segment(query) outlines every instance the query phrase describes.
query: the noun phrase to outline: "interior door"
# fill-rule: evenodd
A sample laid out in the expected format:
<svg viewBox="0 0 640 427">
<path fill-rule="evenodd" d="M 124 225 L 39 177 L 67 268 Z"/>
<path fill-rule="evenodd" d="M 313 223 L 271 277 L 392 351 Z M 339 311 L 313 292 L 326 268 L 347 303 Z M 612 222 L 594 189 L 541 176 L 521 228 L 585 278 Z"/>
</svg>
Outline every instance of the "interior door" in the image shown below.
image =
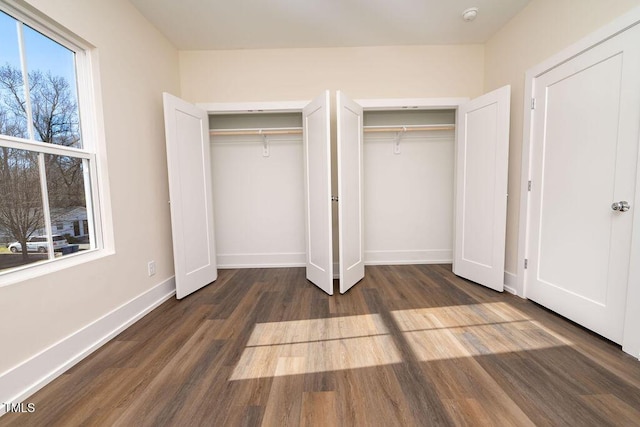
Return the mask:
<svg viewBox="0 0 640 427">
<path fill-rule="evenodd" d="M 534 79 L 533 88 L 536 106 L 532 118 L 530 221 L 526 296 L 617 343 L 622 342 L 629 265 L 636 176 L 640 107 L 640 53 L 638 46 L 640 28 L 635 27 L 594 47 Z"/>
<path fill-rule="evenodd" d="M 217 276 L 217 271 L 215 247 L 209 145 L 208 118 L 206 112 L 168 93 L 163 93 L 171 215 L 176 291 L 177 298 L 181 299 L 215 280 Z"/>
<path fill-rule="evenodd" d="M 331 158 L 330 135 L 330 102 L 329 91 L 325 91 L 322 95 L 310 102 L 303 110 L 303 141 L 305 181 L 306 270 L 306 278 L 329 295 L 333 295 L 332 225 L 331 190 Z"/>
<path fill-rule="evenodd" d="M 363 108 L 340 91 L 337 91 L 336 97 L 337 117 L 338 192 L 340 283 L 340 293 L 344 293 L 364 277 L 363 244 L 363 205 L 362 200 L 363 190 L 362 186 L 363 178 L 362 166 L 363 162 Z"/>
<path fill-rule="evenodd" d="M 455 226 L 455 237 L 453 271 L 457 275 L 498 291 L 503 291 L 505 247 L 507 193 L 510 102 L 510 86 L 506 86 L 472 100 L 459 108 L 457 122 Z"/>
</svg>

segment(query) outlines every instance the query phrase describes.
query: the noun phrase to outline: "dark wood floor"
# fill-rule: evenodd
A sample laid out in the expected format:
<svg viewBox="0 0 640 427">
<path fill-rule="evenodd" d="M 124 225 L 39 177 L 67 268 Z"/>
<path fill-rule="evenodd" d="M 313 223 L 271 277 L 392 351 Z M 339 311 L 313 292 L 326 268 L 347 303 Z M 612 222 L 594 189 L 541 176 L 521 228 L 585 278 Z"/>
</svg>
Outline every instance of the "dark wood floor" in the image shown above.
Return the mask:
<svg viewBox="0 0 640 427">
<path fill-rule="evenodd" d="M 345 295 L 328 296 L 306 281 L 303 269 L 221 270 L 217 282 L 180 301 L 169 300 L 29 399 L 38 408 L 33 414 L 8 414 L 0 418 L 0 425 L 74 426 L 78 425 L 175 426 L 299 426 L 415 426 L 460 425 L 640 426 L 640 362 L 613 345 L 534 304 L 508 294 L 500 294 L 453 276 L 448 265 L 367 267 L 365 279 Z"/>
</svg>

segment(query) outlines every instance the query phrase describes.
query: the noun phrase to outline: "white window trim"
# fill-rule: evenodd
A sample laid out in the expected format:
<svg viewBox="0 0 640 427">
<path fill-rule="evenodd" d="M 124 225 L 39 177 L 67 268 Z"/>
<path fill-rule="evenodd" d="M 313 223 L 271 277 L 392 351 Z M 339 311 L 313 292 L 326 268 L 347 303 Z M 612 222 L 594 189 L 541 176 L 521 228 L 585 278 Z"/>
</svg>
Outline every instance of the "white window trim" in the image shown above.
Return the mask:
<svg viewBox="0 0 640 427">
<path fill-rule="evenodd" d="M 76 78 L 83 149 L 77 149 L 29 142 L 21 139 L 2 136 L 4 145 L 22 149 L 28 149 L 50 154 L 69 155 L 89 160 L 92 164 L 89 173 L 89 181 L 88 188 L 92 203 L 87 203 L 88 216 L 92 213 L 95 241 L 89 250 L 52 259 L 11 269 L 0 273 L 0 287 L 15 284 L 99 259 L 115 253 L 112 216 L 103 115 L 98 56 L 97 48 L 79 37 L 23 1 L 19 0 L 0 0 L 0 8 L 17 19 L 76 53 Z"/>
</svg>

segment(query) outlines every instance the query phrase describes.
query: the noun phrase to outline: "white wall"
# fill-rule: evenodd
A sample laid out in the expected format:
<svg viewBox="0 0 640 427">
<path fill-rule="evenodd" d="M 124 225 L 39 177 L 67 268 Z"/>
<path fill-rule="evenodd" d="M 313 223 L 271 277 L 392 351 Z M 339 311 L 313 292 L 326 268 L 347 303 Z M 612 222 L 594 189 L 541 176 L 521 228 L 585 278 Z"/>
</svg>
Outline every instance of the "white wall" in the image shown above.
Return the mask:
<svg viewBox="0 0 640 427">
<path fill-rule="evenodd" d="M 364 255 L 366 264 L 452 263 L 453 232 L 454 152 L 455 131 L 451 130 L 414 131 L 402 133 L 396 147 L 396 132 L 364 132 L 363 170 L 364 178 L 363 192 L 364 214 Z M 443 125 L 455 124 L 455 110 L 405 110 L 401 111 L 368 111 L 364 113 L 364 126 Z"/>
<path fill-rule="evenodd" d="M 452 263 L 453 231 L 454 131 L 409 132 L 400 139 L 400 154 L 394 154 L 394 144 L 395 134 L 383 133 L 365 134 L 363 155 L 364 195 L 364 255 L 366 264 Z"/>
<path fill-rule="evenodd" d="M 508 84 L 512 87 L 509 168 L 506 265 L 506 271 L 515 273 L 517 268 L 518 225 L 520 194 L 521 158 L 523 119 L 524 82 L 525 72 L 530 68 L 594 31 L 636 6 L 640 5 L 640 0 L 532 0 L 525 8 L 487 42 L 485 46 L 485 55 L 484 90 L 489 91 Z"/>
<path fill-rule="evenodd" d="M 98 48 L 104 116 L 115 244 L 115 254 L 93 262 L 34 279 L 0 288 L 0 374 L 8 370 L 160 283 L 173 276 L 164 131 L 161 95 L 163 91 L 179 92 L 178 51 L 125 0 L 29 0 L 30 4 Z M 147 278 L 147 260 L 157 261 L 157 275 Z"/>
<path fill-rule="evenodd" d="M 219 268 L 263 267 L 274 266 L 304 266 L 306 261 L 304 207 L 303 143 L 301 135 L 269 135 L 269 156 L 263 156 L 263 137 L 254 135 L 246 136 L 216 136 L 212 137 L 211 152 L 212 184 L 217 259 Z"/>
<path fill-rule="evenodd" d="M 314 98 L 326 89 L 335 90 L 340 89 L 353 98 L 448 97 L 471 97 L 481 94 L 483 85 L 484 50 L 482 45 L 463 45 L 459 46 L 410 46 L 343 48 L 242 50 L 219 51 L 180 51 L 181 96 L 190 102 L 227 102 L 301 100 Z"/>
</svg>

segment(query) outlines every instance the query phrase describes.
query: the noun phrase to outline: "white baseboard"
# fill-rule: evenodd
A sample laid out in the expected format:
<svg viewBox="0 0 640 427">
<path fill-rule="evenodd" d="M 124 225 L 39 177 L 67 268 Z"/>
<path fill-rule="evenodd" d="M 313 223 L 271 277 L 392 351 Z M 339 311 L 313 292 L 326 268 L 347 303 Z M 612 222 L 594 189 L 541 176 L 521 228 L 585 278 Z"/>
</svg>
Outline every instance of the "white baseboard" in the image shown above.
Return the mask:
<svg viewBox="0 0 640 427">
<path fill-rule="evenodd" d="M 303 251 L 302 253 L 269 253 L 247 254 L 218 254 L 217 257 L 218 268 L 223 269 L 250 268 L 273 268 L 304 267 L 306 264 L 306 255 Z"/>
<path fill-rule="evenodd" d="M 390 250 L 386 251 L 365 251 L 364 258 L 365 265 L 397 265 L 420 264 L 442 264 L 452 263 L 453 259 L 452 250 Z"/>
<path fill-rule="evenodd" d="M 172 277 L 154 287 L 72 334 L 8 371 L 0 374 L 0 403 L 18 403 L 23 401 L 79 362 L 114 337 L 175 294 L 175 278 Z M 5 405 L 0 405 L 0 416 L 5 415 Z"/>
<path fill-rule="evenodd" d="M 505 270 L 504 277 L 504 290 L 514 295 L 518 295 L 517 292 L 517 278 L 516 274 L 506 271 Z"/>
</svg>

